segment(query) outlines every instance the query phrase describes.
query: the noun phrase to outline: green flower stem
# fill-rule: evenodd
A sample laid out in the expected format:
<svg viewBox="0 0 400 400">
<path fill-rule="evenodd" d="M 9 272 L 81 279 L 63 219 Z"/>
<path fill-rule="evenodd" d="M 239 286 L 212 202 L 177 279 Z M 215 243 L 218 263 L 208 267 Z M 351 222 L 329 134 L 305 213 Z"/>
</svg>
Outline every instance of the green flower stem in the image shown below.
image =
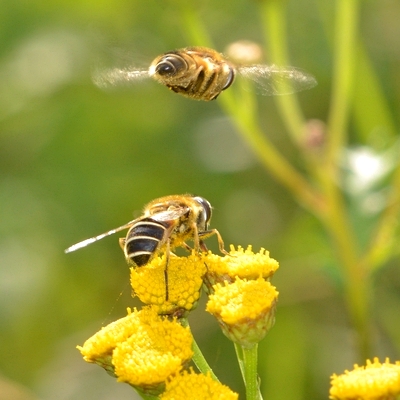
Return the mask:
<svg viewBox="0 0 400 400">
<path fill-rule="evenodd" d="M 328 162 L 333 164 L 337 169 L 338 165 L 337 162 L 346 143 L 347 139 L 347 126 L 353 92 L 355 54 L 357 53 L 357 31 L 358 23 L 357 19 L 359 6 L 359 0 L 336 0 L 336 14 L 333 64 L 333 83 L 328 122 Z"/>
<path fill-rule="evenodd" d="M 234 342 L 234 345 L 237 358 L 243 381 L 245 385 L 246 383 L 245 368 L 244 363 L 244 359 L 242 347 L 237 343 Z"/>
<path fill-rule="evenodd" d="M 245 141 L 270 173 L 282 184 L 290 190 L 301 204 L 312 212 L 318 215 L 322 215 L 324 211 L 324 201 L 309 183 L 276 149 L 267 138 L 265 134 L 261 129 L 258 123 L 256 115 L 255 106 L 251 108 L 251 102 L 247 100 L 244 90 L 241 95 L 234 98 L 234 92 L 232 89 L 230 93 L 226 92 L 218 99 L 224 110 L 234 121 Z M 253 95 L 246 92 L 248 97 Z"/>
<path fill-rule="evenodd" d="M 396 170 L 391 186 L 391 192 L 386 203 L 388 204 L 379 221 L 376 231 L 364 260 L 364 264 L 367 269 L 371 271 L 377 269 L 381 266 L 393 255 L 393 251 L 398 246 L 395 233 L 399 226 L 400 202 L 400 165 Z"/>
<path fill-rule="evenodd" d="M 390 109 L 388 105 L 370 59 L 362 43 L 357 43 L 357 73 L 355 86 L 360 82 L 355 94 L 357 97 L 353 99 L 354 107 L 355 121 L 358 127 L 358 131 L 363 135 L 363 139 L 367 140 L 367 135 L 371 131 L 372 127 L 377 125 L 385 126 L 388 130 L 390 136 L 394 137 L 396 133 L 395 123 L 390 113 Z M 391 192 L 388 197 L 387 206 L 380 219 L 367 251 L 361 263 L 369 272 L 377 269 L 385 263 L 393 254 L 394 247 L 396 244 L 394 240 L 395 232 L 398 227 L 398 216 L 400 212 L 400 166 L 396 171 L 391 185 L 390 186 Z M 325 26 L 329 25 L 328 20 L 330 17 L 323 12 L 323 3 L 317 3 L 320 10 L 320 14 Z M 373 112 L 365 112 L 373 108 Z"/>
<path fill-rule="evenodd" d="M 212 40 L 205 28 L 203 23 L 199 17 L 197 11 L 193 6 L 190 1 L 184 0 L 178 0 L 179 6 L 180 16 L 180 20 L 184 27 L 184 33 L 190 40 L 191 46 L 203 46 L 213 48 Z"/>
<path fill-rule="evenodd" d="M 259 389 L 259 386 L 257 370 L 257 359 L 258 345 L 256 344 L 250 348 L 242 347 L 241 349 L 243 356 L 244 378 L 246 389 L 246 400 L 262 400 L 262 396 Z"/>
<path fill-rule="evenodd" d="M 278 0 L 269 0 L 260 3 L 261 13 L 263 20 L 263 26 L 265 30 L 265 36 L 269 45 L 269 50 L 270 58 L 272 62 L 283 66 L 291 64 L 289 58 L 287 44 L 285 9 L 286 9 L 286 1 Z M 291 136 L 292 140 L 300 146 L 303 144 L 305 120 L 300 107 L 297 96 L 293 95 L 287 95 L 283 96 L 273 96 L 287 130 Z"/>
<path fill-rule="evenodd" d="M 345 297 L 350 317 L 358 334 L 359 357 L 363 359 L 368 358 L 370 349 L 369 314 L 369 277 L 362 263 L 357 249 L 358 245 L 347 215 L 343 196 L 338 185 L 339 158 L 347 141 L 347 127 L 352 97 L 354 58 L 357 48 L 356 32 L 357 28 L 358 0 L 337 0 L 336 7 L 335 31 L 333 88 L 328 121 L 328 138 L 324 169 L 319 176 L 322 188 L 327 200 L 328 211 L 323 221 L 334 241 L 341 264 L 344 278 Z"/>
<path fill-rule="evenodd" d="M 214 381 L 219 381 L 219 380 L 207 362 L 205 358 L 195 340 L 193 336 L 193 338 L 192 349 L 194 353 L 192 360 L 195 364 L 201 373 L 205 374 L 209 373 L 212 379 L 216 380 Z M 181 318 L 180 321 L 181 325 L 190 329 L 189 323 L 187 319 L 185 318 Z"/>
<path fill-rule="evenodd" d="M 327 180 L 325 190 L 328 203 L 328 211 L 323 221 L 328 232 L 332 237 L 343 274 L 344 295 L 349 315 L 358 336 L 358 355 L 360 361 L 370 357 L 371 342 L 369 322 L 369 308 L 370 278 L 362 264 L 361 258 L 357 253 L 357 244 L 345 210 L 344 199 L 333 181 Z"/>
</svg>

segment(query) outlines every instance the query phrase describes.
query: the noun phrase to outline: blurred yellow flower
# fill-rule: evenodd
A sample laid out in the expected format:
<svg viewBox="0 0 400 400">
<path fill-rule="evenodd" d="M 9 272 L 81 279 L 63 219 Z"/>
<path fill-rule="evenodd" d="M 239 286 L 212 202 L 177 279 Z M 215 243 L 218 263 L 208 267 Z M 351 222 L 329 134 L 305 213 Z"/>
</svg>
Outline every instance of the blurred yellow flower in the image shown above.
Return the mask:
<svg viewBox="0 0 400 400">
<path fill-rule="evenodd" d="M 255 280 L 245 280 L 237 278 L 232 284 L 225 283 L 224 285 L 218 284 L 214 285 L 214 293 L 210 295 L 206 310 L 216 317 L 224 333 L 229 339 L 246 347 L 250 347 L 262 340 L 274 322 L 275 309 L 278 296 L 276 288 L 262 278 Z"/>
<path fill-rule="evenodd" d="M 226 386 L 217 381 L 213 380 L 209 375 L 195 374 L 192 370 L 189 372 L 185 371 L 181 374 L 173 377 L 167 382 L 165 392 L 160 396 L 160 400 L 185 400 L 189 399 L 194 400 L 234 400 L 238 399 L 238 394 L 232 391 Z"/>
<path fill-rule="evenodd" d="M 155 307 L 146 307 L 140 311 L 134 310 L 130 315 L 115 322 L 104 328 L 86 341 L 83 347 L 79 348 L 86 361 L 101 364 L 106 354 L 114 367 L 114 373 L 120 381 L 126 382 L 139 389 L 151 393 L 158 392 L 162 389 L 167 378 L 174 374 L 179 373 L 184 366 L 189 362 L 193 354 L 192 349 L 192 336 L 189 329 L 182 327 L 175 319 L 171 320 L 158 315 Z"/>
<path fill-rule="evenodd" d="M 231 244 L 229 255 L 223 257 L 213 254 L 210 252 L 203 256 L 203 260 L 207 267 L 207 272 L 205 276 L 205 282 L 208 288 L 212 291 L 212 285 L 225 281 L 232 282 L 238 277 L 244 279 L 256 279 L 260 277 L 268 279 L 274 274 L 279 267 L 279 263 L 274 259 L 269 257 L 269 252 L 263 248 L 257 253 L 253 253 L 252 246 L 248 246 L 246 250 L 239 245 L 237 249 Z"/>
<path fill-rule="evenodd" d="M 168 285 L 166 285 L 165 278 L 166 259 L 165 255 L 161 257 L 157 257 L 150 263 L 143 267 L 131 268 L 131 285 L 135 294 L 144 303 L 156 306 L 159 314 L 168 314 L 181 315 L 195 307 L 200 296 L 203 282 L 203 277 L 206 271 L 206 267 L 199 256 L 193 253 L 187 257 L 178 257 L 172 254 L 169 259 L 167 270 Z"/>
<path fill-rule="evenodd" d="M 358 365 L 354 365 L 354 370 L 350 371 L 346 370 L 344 374 L 338 376 L 335 373 L 331 378 L 330 399 L 337 400 L 393 400 L 400 395 L 400 361 L 392 365 L 387 358 L 384 363 L 380 363 L 378 358 L 374 358 L 374 361 L 367 360 L 367 365 L 359 367 Z"/>
</svg>

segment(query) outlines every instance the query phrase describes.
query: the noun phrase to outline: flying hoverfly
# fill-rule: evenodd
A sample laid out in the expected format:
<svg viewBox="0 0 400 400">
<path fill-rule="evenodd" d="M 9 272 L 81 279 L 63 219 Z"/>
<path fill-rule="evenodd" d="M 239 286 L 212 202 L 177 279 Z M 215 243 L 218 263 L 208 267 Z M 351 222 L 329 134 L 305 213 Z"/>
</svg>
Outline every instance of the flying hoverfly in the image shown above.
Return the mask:
<svg viewBox="0 0 400 400">
<path fill-rule="evenodd" d="M 296 92 L 314 87 L 317 83 L 313 76 L 295 67 L 257 64 L 249 65 L 236 65 L 227 59 L 223 55 L 212 49 L 204 47 L 187 47 L 181 49 L 170 51 L 155 58 L 148 69 L 126 68 L 115 68 L 96 72 L 94 76 L 94 83 L 100 87 L 106 87 L 130 82 L 149 77 L 166 86 L 173 91 L 191 99 L 208 101 L 216 99 L 221 92 L 231 86 L 237 75 L 253 80 L 259 92 L 264 95 L 282 95 Z"/>
<path fill-rule="evenodd" d="M 185 242 L 191 239 L 194 243 L 194 251 L 208 251 L 203 239 L 213 235 L 217 235 L 220 251 L 225 254 L 224 244 L 220 233 L 215 229 L 208 229 L 212 213 L 211 204 L 203 197 L 184 194 L 186 195 L 173 195 L 159 198 L 152 201 L 144 207 L 143 215 L 119 227 L 78 243 L 66 249 L 66 253 L 72 252 L 120 231 L 128 229 L 126 237 L 120 239 L 120 245 L 124 252 L 125 257 L 128 263 L 137 267 L 145 266 L 156 256 L 162 253 L 166 254 L 165 280 L 166 284 L 166 300 L 168 300 L 168 276 L 167 271 L 170 253 L 175 247 L 183 247 L 190 251 L 192 248 Z"/>
</svg>

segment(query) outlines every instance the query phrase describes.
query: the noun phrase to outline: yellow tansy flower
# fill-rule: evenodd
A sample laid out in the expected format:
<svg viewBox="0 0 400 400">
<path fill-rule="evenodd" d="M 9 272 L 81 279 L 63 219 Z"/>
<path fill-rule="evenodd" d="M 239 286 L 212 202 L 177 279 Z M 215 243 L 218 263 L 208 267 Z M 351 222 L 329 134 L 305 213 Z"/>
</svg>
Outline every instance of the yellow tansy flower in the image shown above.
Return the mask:
<svg viewBox="0 0 400 400">
<path fill-rule="evenodd" d="M 344 374 L 338 376 L 335 373 L 331 378 L 330 399 L 337 400 L 393 400 L 400 395 L 400 361 L 392 365 L 387 358 L 384 363 L 380 363 L 378 358 L 374 358 L 374 361 L 367 360 L 367 365 L 359 367 L 358 365 L 354 365 L 354 370 L 350 371 L 346 370 Z"/>
<path fill-rule="evenodd" d="M 229 339 L 246 347 L 250 347 L 264 338 L 264 337 L 273 324 L 278 293 L 275 288 L 269 282 L 260 278 L 256 280 L 250 280 L 236 279 L 234 283 L 224 285 L 218 284 L 214 285 L 214 293 L 210 295 L 206 310 L 216 317 L 224 333 Z"/>
<path fill-rule="evenodd" d="M 253 253 L 252 246 L 248 246 L 246 250 L 239 245 L 237 249 L 231 244 L 229 255 L 223 257 L 210 253 L 203 255 L 203 260 L 207 267 L 207 272 L 205 278 L 205 283 L 210 290 L 215 283 L 226 281 L 232 282 L 238 277 L 244 279 L 256 279 L 260 277 L 267 279 L 271 277 L 279 267 L 278 262 L 269 256 L 269 252 L 262 248 L 258 253 Z"/>
<path fill-rule="evenodd" d="M 172 320 L 149 313 L 144 313 L 141 316 L 141 323 L 136 331 L 125 341 L 119 344 L 114 351 L 113 356 L 113 363 L 115 366 L 115 373 L 120 381 L 124 381 L 141 388 L 144 388 L 165 382 L 169 376 L 179 372 L 184 365 L 190 360 L 193 354 L 191 347 L 192 343 L 192 337 L 189 329 L 182 327 L 176 320 Z"/>
<path fill-rule="evenodd" d="M 87 341 L 80 350 L 87 362 L 95 362 L 101 365 L 105 357 L 112 362 L 114 368 L 113 372 L 119 381 L 126 382 L 139 389 L 148 393 L 158 393 L 163 389 L 165 382 L 171 375 L 179 373 L 184 366 L 189 362 L 193 354 L 192 349 L 192 336 L 189 330 L 181 326 L 176 319 L 170 320 L 165 317 L 158 316 L 156 308 L 147 307 L 139 311 L 135 310 L 130 315 L 115 322 L 104 328 Z"/>
<path fill-rule="evenodd" d="M 226 386 L 217 381 L 213 380 L 209 375 L 196 374 L 192 371 L 189 372 L 185 371 L 180 375 L 176 375 L 167 382 L 165 392 L 160 396 L 160 400 L 188 400 L 186 399 L 195 400 L 234 400 L 238 399 L 238 394 L 232 391 Z"/>
<path fill-rule="evenodd" d="M 181 315 L 195 307 L 200 296 L 203 282 L 203 276 L 207 268 L 198 255 L 193 253 L 187 257 L 178 257 L 171 254 L 167 268 L 167 275 L 168 283 L 166 286 L 165 277 L 166 260 L 165 256 L 156 258 L 146 266 L 138 268 L 131 268 L 131 285 L 135 294 L 144 303 L 156 306 L 159 314 L 168 314 Z"/>
</svg>

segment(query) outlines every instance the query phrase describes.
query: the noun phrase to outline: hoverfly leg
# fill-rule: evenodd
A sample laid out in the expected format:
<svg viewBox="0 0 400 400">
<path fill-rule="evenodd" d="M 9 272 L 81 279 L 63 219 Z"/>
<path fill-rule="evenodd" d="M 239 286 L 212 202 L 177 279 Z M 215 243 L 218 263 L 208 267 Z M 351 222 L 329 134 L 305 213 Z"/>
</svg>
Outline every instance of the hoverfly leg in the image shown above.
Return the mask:
<svg viewBox="0 0 400 400">
<path fill-rule="evenodd" d="M 222 238 L 222 237 L 217 229 L 212 229 L 207 231 L 201 232 L 199 234 L 199 238 L 207 238 L 215 234 L 217 236 L 219 247 L 220 252 L 226 255 L 230 255 L 229 254 L 225 249 L 224 246 L 224 242 Z M 200 243 L 202 242 L 200 239 Z"/>
<path fill-rule="evenodd" d="M 168 279 L 168 268 L 170 257 L 170 240 L 168 240 L 167 242 L 166 249 L 166 253 L 165 251 L 166 257 L 166 263 L 164 271 L 164 275 L 166 291 L 166 295 L 165 298 L 167 302 L 169 299 Z"/>
<path fill-rule="evenodd" d="M 200 246 L 200 236 L 199 234 L 197 225 L 194 222 L 192 225 L 193 232 L 194 250 L 198 253 L 201 247 Z"/>
<path fill-rule="evenodd" d="M 119 238 L 119 244 L 123 251 L 125 248 L 126 238 Z"/>
<path fill-rule="evenodd" d="M 205 243 L 201 240 L 199 240 L 199 244 L 200 248 L 203 252 L 208 252 L 208 249 Z"/>
<path fill-rule="evenodd" d="M 182 244 L 182 248 L 183 247 L 189 252 L 191 252 L 193 250 L 187 243 L 183 242 Z"/>
<path fill-rule="evenodd" d="M 230 255 L 229 254 L 225 249 L 224 246 L 224 242 L 222 238 L 222 237 L 217 229 L 214 229 L 212 230 L 217 236 L 219 247 L 220 252 L 226 255 Z"/>
</svg>

